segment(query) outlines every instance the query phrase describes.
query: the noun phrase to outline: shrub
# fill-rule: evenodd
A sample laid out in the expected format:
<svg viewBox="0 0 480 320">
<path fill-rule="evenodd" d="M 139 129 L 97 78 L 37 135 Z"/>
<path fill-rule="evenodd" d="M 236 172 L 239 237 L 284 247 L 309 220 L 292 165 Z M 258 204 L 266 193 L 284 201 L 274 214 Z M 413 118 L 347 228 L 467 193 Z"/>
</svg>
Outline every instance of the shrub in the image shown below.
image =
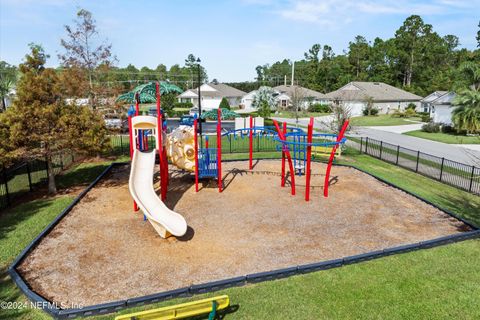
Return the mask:
<svg viewBox="0 0 480 320">
<path fill-rule="evenodd" d="M 308 108 L 308 111 L 311 112 L 326 113 L 330 113 L 331 111 L 331 109 L 329 105 L 327 104 L 313 103 L 315 104 L 311 104 Z"/>
<path fill-rule="evenodd" d="M 401 118 L 406 117 L 406 114 L 403 112 L 397 109 L 395 110 L 394 111 L 392 115 L 392 117 L 396 117 Z"/>
<path fill-rule="evenodd" d="M 440 132 L 440 124 L 432 122 L 430 122 L 428 123 L 423 125 L 422 127 L 422 131 L 430 133 L 436 133 Z"/>
<path fill-rule="evenodd" d="M 231 110 L 230 105 L 227 99 L 224 96 L 221 101 L 219 107 L 220 109 L 224 109 Z"/>
<path fill-rule="evenodd" d="M 416 113 L 414 109 L 408 108 L 405 111 L 405 117 L 412 117 L 416 116 Z"/>
<path fill-rule="evenodd" d="M 406 108 L 406 110 L 411 110 L 415 111 L 416 107 L 417 106 L 413 103 L 409 103 Z"/>
<path fill-rule="evenodd" d="M 379 111 L 379 109 L 375 107 L 370 107 L 366 106 L 362 111 L 364 116 L 374 116 L 378 115 Z"/>
<path fill-rule="evenodd" d="M 421 116 L 421 120 L 422 122 L 426 122 L 427 123 L 432 121 L 432 119 L 429 114 L 422 114 Z"/>
<path fill-rule="evenodd" d="M 443 133 L 447 133 L 447 134 L 456 132 L 456 131 L 453 126 L 444 124 L 444 125 L 441 126 L 441 132 Z"/>
<path fill-rule="evenodd" d="M 176 102 L 175 104 L 174 102 L 173 108 L 189 108 L 189 109 L 193 107 L 193 104 L 190 102 Z"/>
</svg>

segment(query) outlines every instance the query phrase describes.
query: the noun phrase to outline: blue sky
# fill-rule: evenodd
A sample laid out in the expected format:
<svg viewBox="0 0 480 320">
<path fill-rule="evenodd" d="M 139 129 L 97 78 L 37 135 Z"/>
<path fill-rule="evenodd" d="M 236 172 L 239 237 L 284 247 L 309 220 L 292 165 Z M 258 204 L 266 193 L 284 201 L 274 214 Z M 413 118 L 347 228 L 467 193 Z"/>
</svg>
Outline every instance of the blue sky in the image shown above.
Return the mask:
<svg viewBox="0 0 480 320">
<path fill-rule="evenodd" d="M 418 14 L 441 35 L 452 34 L 459 36 L 462 47 L 473 49 L 476 45 L 475 37 L 480 16 L 480 0 L 430 0 L 426 1 L 398 0 L 377 1 L 367 0 L 283 0 L 279 1 L 263 0 L 188 1 L 104 0 L 0 0 L 0 59 L 15 64 L 20 63 L 28 49 L 26 44 L 33 42 L 42 44 L 51 57 L 48 64 L 55 67 L 58 63 L 55 55 L 62 51 L 59 39 L 65 35 L 63 26 L 71 23 L 79 7 L 90 10 L 97 21 L 99 32 L 113 44 L 113 50 L 119 60 L 118 66 L 125 66 L 132 63 L 138 67 L 145 66 L 155 68 L 160 62 L 170 66 L 177 63 L 182 65 L 187 55 L 192 53 L 201 58 L 210 79 L 216 78 L 220 81 L 236 81 L 253 80 L 256 66 L 285 58 L 298 59 L 315 43 L 331 45 L 336 53 L 342 53 L 357 34 L 363 35 L 371 42 L 375 37 L 390 38 L 408 15 Z"/>
</svg>

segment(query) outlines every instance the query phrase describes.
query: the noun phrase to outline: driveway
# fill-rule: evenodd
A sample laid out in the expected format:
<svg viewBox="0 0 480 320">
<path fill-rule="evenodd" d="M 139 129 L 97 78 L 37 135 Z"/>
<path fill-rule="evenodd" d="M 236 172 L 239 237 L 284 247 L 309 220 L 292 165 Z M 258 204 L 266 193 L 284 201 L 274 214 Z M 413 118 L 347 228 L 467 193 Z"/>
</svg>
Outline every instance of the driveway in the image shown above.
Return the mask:
<svg viewBox="0 0 480 320">
<path fill-rule="evenodd" d="M 423 123 L 416 123 L 414 124 L 408 125 L 388 126 L 376 126 L 368 127 L 366 128 L 377 130 L 394 133 L 400 134 L 411 131 L 420 130 L 422 127 Z"/>
</svg>

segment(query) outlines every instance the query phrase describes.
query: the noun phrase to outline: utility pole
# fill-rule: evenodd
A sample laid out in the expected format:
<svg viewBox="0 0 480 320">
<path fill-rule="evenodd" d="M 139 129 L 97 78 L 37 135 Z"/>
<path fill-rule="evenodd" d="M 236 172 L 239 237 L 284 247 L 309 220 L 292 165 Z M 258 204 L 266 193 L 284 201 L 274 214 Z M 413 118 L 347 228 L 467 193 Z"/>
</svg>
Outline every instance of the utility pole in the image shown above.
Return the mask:
<svg viewBox="0 0 480 320">
<path fill-rule="evenodd" d="M 292 64 L 292 71 L 291 84 L 293 87 L 294 83 L 294 73 L 295 65 L 295 61 L 293 61 Z"/>
<path fill-rule="evenodd" d="M 200 90 L 201 84 L 201 67 L 200 62 L 201 62 L 200 58 L 197 58 L 198 70 L 198 97 L 199 121 L 200 142 L 200 144 L 201 148 L 202 146 L 203 141 L 202 134 L 202 120 L 201 115 L 202 111 L 201 106 L 201 88 Z"/>
</svg>

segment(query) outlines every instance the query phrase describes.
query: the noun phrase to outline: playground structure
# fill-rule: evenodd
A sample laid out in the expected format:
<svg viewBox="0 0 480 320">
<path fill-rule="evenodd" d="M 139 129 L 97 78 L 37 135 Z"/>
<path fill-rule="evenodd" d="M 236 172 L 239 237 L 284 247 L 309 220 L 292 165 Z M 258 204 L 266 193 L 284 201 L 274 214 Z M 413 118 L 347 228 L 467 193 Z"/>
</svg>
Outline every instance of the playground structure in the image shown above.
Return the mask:
<svg viewBox="0 0 480 320">
<path fill-rule="evenodd" d="M 129 123 L 130 154 L 132 162 L 129 184 L 129 188 L 134 201 L 134 211 L 142 209 L 145 218 L 149 220 L 161 237 L 165 238 L 170 235 L 183 236 L 187 230 L 187 225 L 185 220 L 182 216 L 167 208 L 163 203 L 166 199 L 169 179 L 168 166 L 168 159 L 174 165 L 181 169 L 194 172 L 195 178 L 195 192 L 199 192 L 199 179 L 217 179 L 219 193 L 223 190 L 222 171 L 222 136 L 236 139 L 238 135 L 242 138 L 249 136 L 249 169 L 253 170 L 253 138 L 259 136 L 268 139 L 274 139 L 278 144 L 278 150 L 282 152 L 281 169 L 281 187 L 285 187 L 287 179 L 286 164 L 288 162 L 291 191 L 292 196 L 296 194 L 295 175 L 305 174 L 306 178 L 305 200 L 310 201 L 310 187 L 312 148 L 330 148 L 331 150 L 326 171 L 324 185 L 324 197 L 328 197 L 328 190 L 330 173 L 334 158 L 339 146 L 345 142 L 344 134 L 349 124 L 348 119 L 343 125 L 338 135 L 326 133 L 313 133 L 313 118 L 311 118 L 306 132 L 296 127 L 288 127 L 284 122 L 281 128 L 276 120 L 273 126 L 253 126 L 253 117 L 249 116 L 249 126 L 222 133 L 222 109 L 217 109 L 216 148 L 212 148 L 209 144 L 209 136 L 203 134 L 199 128 L 199 119 L 195 116 L 193 128 L 186 126 L 180 126 L 168 135 L 162 119 L 160 86 L 158 81 L 155 85 L 156 109 L 157 117 L 139 115 L 140 92 L 135 93 L 135 109 L 131 108 L 128 113 Z M 160 189 L 161 195 L 159 199 L 156 195 L 153 185 L 153 176 L 156 156 L 157 152 L 159 157 Z M 155 150 L 149 151 L 149 136 L 155 137 Z M 151 86 L 145 85 L 144 88 L 151 90 Z"/>
</svg>

